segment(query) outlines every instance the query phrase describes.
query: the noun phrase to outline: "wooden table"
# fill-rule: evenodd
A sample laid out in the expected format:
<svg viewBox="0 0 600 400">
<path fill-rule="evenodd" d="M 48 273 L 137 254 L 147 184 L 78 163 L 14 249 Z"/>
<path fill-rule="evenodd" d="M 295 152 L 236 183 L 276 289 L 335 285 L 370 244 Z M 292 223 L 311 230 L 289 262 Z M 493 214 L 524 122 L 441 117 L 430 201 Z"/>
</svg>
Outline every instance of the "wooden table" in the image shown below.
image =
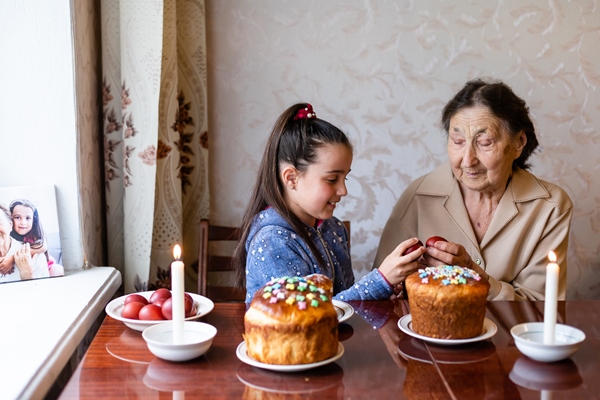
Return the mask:
<svg viewBox="0 0 600 400">
<path fill-rule="evenodd" d="M 131 330 L 120 322 L 107 317 L 81 363 L 61 395 L 60 399 L 150 398 L 154 399 L 237 398 L 403 399 L 590 399 L 600 397 L 600 301 L 577 301 L 559 302 L 559 322 L 583 329 L 587 337 L 578 352 L 570 359 L 555 363 L 538 363 L 522 355 L 515 346 L 509 329 L 518 323 L 543 320 L 543 302 L 489 302 L 486 316 L 497 325 L 498 331 L 491 339 L 459 346 L 444 346 L 432 345 L 404 334 L 397 326 L 399 318 L 408 313 L 407 303 L 400 301 L 350 302 L 357 312 L 340 326 L 340 339 L 345 349 L 344 355 L 334 363 L 304 372 L 286 373 L 267 371 L 244 364 L 237 358 L 235 351 L 242 338 L 245 305 L 220 303 L 203 320 L 219 329 L 212 348 L 206 355 L 187 363 L 171 363 L 155 358 L 147 349 L 139 331 Z"/>
</svg>

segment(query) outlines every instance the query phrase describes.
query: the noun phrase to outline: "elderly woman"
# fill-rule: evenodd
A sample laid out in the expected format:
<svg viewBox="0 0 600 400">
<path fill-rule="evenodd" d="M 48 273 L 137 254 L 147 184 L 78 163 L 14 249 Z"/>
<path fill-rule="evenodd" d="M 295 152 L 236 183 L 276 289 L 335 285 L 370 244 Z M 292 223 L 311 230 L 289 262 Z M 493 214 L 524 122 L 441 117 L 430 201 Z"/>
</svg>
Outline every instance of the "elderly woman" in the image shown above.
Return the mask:
<svg viewBox="0 0 600 400">
<path fill-rule="evenodd" d="M 0 205 L 0 261 L 13 259 L 12 267 L 6 271 L 0 272 L 0 283 L 47 277 L 49 276 L 47 264 L 44 258 L 37 255 L 31 256 L 29 244 L 24 245 L 10 236 L 13 225 L 10 213 L 3 205 Z"/>
<path fill-rule="evenodd" d="M 397 202 L 384 229 L 374 264 L 379 265 L 384 257 L 405 238 L 416 236 L 423 241 L 437 234 L 448 241 L 437 241 L 434 246 L 427 248 L 422 260 L 429 265 L 457 265 L 474 269 L 491 284 L 488 300 L 544 300 L 545 274 L 549 251 L 555 251 L 560 267 L 558 299 L 565 299 L 568 238 L 572 213 L 572 203 L 566 192 L 556 185 L 542 180 L 530 173 L 527 161 L 538 145 L 533 124 L 529 116 L 527 104 L 503 82 L 477 80 L 468 81 L 445 107 L 442 114 L 442 123 L 447 135 L 448 162 L 410 184 Z"/>
</svg>

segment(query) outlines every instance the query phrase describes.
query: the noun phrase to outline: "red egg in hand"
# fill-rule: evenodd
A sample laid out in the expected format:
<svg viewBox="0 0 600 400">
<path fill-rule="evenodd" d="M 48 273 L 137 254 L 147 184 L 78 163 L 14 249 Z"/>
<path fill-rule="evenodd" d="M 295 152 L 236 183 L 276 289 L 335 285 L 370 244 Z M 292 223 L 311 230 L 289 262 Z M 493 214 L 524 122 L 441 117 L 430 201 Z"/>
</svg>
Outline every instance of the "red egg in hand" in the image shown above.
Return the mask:
<svg viewBox="0 0 600 400">
<path fill-rule="evenodd" d="M 423 244 L 420 240 L 417 243 L 411 246 L 405 250 L 402 254 L 402 255 L 406 255 L 412 253 L 412 252 L 417 250 L 424 245 Z"/>
<path fill-rule="evenodd" d="M 439 241 L 447 242 L 448 241 L 444 238 L 439 236 L 432 236 L 427 239 L 426 244 L 427 247 L 434 247 L 436 242 Z"/>
</svg>

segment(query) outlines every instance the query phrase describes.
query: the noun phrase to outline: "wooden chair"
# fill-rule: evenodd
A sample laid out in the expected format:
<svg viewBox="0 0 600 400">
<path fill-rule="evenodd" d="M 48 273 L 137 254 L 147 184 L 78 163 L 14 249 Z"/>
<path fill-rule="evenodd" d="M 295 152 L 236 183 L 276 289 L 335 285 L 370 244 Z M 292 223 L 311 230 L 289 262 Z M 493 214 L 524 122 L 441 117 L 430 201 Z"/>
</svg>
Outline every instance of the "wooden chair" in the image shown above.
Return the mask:
<svg viewBox="0 0 600 400">
<path fill-rule="evenodd" d="M 198 283 L 198 294 L 205 296 L 216 302 L 231 301 L 245 301 L 245 289 L 235 287 L 231 285 L 216 286 L 208 284 L 208 272 L 226 272 L 230 275 L 234 275 L 234 269 L 231 255 L 227 256 L 210 254 L 209 247 L 211 242 L 236 243 L 240 240 L 240 230 L 236 227 L 211 225 L 208 219 L 202 219 L 200 223 L 199 242 Z"/>
<path fill-rule="evenodd" d="M 350 248 L 351 242 L 351 224 L 349 220 L 345 220 L 341 222 L 345 225 L 345 226 L 348 233 L 348 250 L 351 255 L 350 249 L 351 251 L 351 246 Z"/>
<path fill-rule="evenodd" d="M 232 286 L 217 286 L 208 284 L 208 272 L 224 272 L 233 275 L 234 269 L 231 256 L 218 255 L 210 254 L 209 246 L 211 242 L 225 242 L 236 243 L 239 241 L 241 233 L 237 227 L 211 225 L 208 219 L 202 219 L 200 223 L 199 244 L 198 279 L 198 293 L 203 296 L 207 297 L 216 302 L 231 301 L 245 301 L 245 289 L 239 288 Z M 343 221 L 346 228 L 350 238 L 350 221 Z"/>
</svg>

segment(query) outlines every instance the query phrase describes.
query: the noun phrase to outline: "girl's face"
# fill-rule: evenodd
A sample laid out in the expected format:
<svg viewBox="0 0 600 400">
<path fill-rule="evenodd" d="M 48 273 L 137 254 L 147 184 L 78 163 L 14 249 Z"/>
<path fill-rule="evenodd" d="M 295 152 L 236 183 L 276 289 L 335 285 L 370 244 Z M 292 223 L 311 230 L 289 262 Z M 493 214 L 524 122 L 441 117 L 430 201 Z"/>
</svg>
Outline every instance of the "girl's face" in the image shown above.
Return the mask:
<svg viewBox="0 0 600 400">
<path fill-rule="evenodd" d="M 305 172 L 298 174 L 297 172 L 292 182 L 287 181 L 283 171 L 286 195 L 286 203 L 289 209 L 301 220 L 310 226 L 314 226 L 317 219 L 326 219 L 331 218 L 338 202 L 347 194 L 345 179 L 350 171 L 353 156 L 351 150 L 342 144 L 332 144 L 321 147 L 317 152 L 316 162 L 308 166 Z"/>
<path fill-rule="evenodd" d="M 33 219 L 33 211 L 31 208 L 21 205 L 16 205 L 13 209 L 12 215 L 13 225 L 13 229 L 20 235 L 24 235 L 28 233 L 32 229 Z"/>
<path fill-rule="evenodd" d="M 450 118 L 448 142 L 448 155 L 455 177 L 465 189 L 480 192 L 489 192 L 504 191 L 509 178 L 512 172 L 512 162 L 519 157 L 526 142 L 526 137 L 524 133 L 520 134 L 518 141 L 511 138 L 509 134 L 503 127 L 501 121 L 490 112 L 487 107 L 479 106 L 462 109 Z"/>
</svg>

